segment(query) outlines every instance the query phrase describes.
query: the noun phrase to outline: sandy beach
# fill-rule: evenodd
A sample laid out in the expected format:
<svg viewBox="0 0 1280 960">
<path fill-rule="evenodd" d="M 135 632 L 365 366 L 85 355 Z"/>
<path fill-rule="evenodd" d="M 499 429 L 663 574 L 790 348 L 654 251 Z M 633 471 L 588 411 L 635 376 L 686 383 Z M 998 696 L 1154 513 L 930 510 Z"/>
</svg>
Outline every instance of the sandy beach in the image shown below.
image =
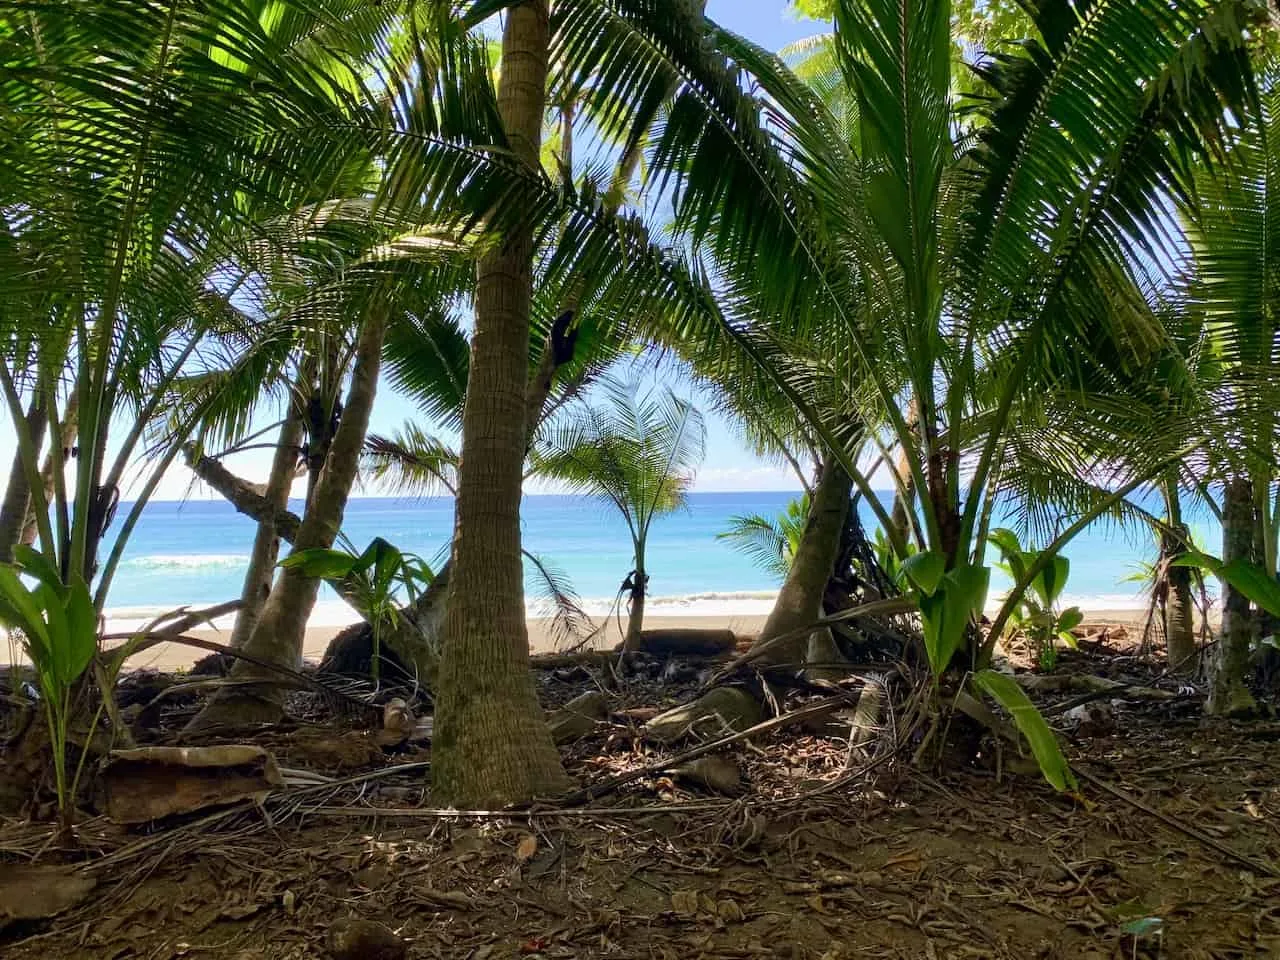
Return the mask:
<svg viewBox="0 0 1280 960">
<path fill-rule="evenodd" d="M 645 629 L 730 629 L 740 636 L 750 637 L 758 634 L 766 619 L 759 615 L 687 616 L 646 617 Z M 186 669 L 205 654 L 197 649 L 176 644 L 163 644 L 143 652 L 129 661 L 130 668 L 169 671 Z M 319 662 L 331 638 L 343 628 L 339 626 L 316 626 L 307 629 L 304 644 L 304 660 Z M 550 620 L 534 618 L 527 621 L 531 653 L 550 653 L 559 649 L 550 629 Z M 1140 624 L 1144 616 L 1144 611 L 1130 609 L 1093 610 L 1086 614 L 1085 623 L 1121 624 L 1131 626 Z M 611 622 L 606 630 L 595 637 L 590 646 L 599 649 L 611 648 L 620 642 L 621 636 L 616 622 Z M 199 629 L 190 631 L 192 636 L 224 643 L 229 639 L 229 629 Z"/>
</svg>

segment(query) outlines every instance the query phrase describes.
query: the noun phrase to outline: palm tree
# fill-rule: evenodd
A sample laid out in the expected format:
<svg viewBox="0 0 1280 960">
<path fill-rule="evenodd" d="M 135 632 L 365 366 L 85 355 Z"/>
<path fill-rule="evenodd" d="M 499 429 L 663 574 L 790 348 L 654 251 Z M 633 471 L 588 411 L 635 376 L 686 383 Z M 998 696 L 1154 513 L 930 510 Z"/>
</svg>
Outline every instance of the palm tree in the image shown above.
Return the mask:
<svg viewBox="0 0 1280 960">
<path fill-rule="evenodd" d="M 530 466 L 539 476 L 562 482 L 572 490 L 588 493 L 616 508 L 625 521 L 632 540 L 633 566 L 621 589 L 629 594 L 629 618 L 622 649 L 630 652 L 640 648 L 649 571 L 646 561 L 646 546 L 653 520 L 684 507 L 693 473 L 704 456 L 705 428 L 700 411 L 670 390 L 643 387 L 638 380 L 606 379 L 597 385 L 603 400 L 597 404 L 583 402 L 562 411 L 557 421 L 537 437 Z"/>
<path fill-rule="evenodd" d="M 1241 127 L 1228 149 L 1222 170 L 1201 169 L 1196 178 L 1196 194 L 1181 209 L 1190 242 L 1190 261 L 1184 289 L 1185 308 L 1203 343 L 1205 360 L 1198 371 L 1215 416 L 1201 421 L 1199 437 L 1209 455 L 1185 470 L 1197 489 L 1217 480 L 1222 486 L 1223 560 L 1252 562 L 1272 581 L 1277 575 L 1277 543 L 1280 536 L 1280 498 L 1276 498 L 1276 375 L 1280 365 L 1276 339 L 1280 324 L 1276 217 L 1280 215 L 1280 73 L 1270 59 L 1261 68 L 1259 108 Z M 1221 638 L 1216 651 L 1208 709 L 1215 714 L 1249 711 L 1255 705 L 1244 682 L 1260 626 L 1249 600 L 1230 580 L 1224 584 Z"/>
<path fill-rule="evenodd" d="M 501 805 L 553 793 L 567 784 L 558 756 L 538 706 L 528 665 L 528 643 L 523 599 L 520 507 L 523 467 L 528 441 L 526 393 L 534 250 L 534 220 L 518 217 L 479 261 L 475 293 L 475 321 L 462 426 L 462 461 L 459 468 L 450 587 L 437 699 L 437 739 L 433 747 L 432 788 L 439 802 L 464 807 Z M 550 14 L 546 0 L 527 0 L 508 9 L 503 34 L 498 106 L 507 143 L 514 158 L 530 172 L 539 170 L 550 46 Z"/>
<path fill-rule="evenodd" d="M 985 667 L 995 638 L 1038 569 L 1027 570 L 980 642 L 971 624 L 986 595 L 985 531 L 996 502 L 1007 497 L 1017 471 L 1002 469 L 1016 434 L 1028 450 L 1044 385 L 1107 334 L 1134 366 L 1164 349 L 1169 339 L 1134 291 L 1156 274 L 1167 223 L 1152 215 L 1166 190 L 1191 193 L 1190 155 L 1229 133 L 1222 102 L 1245 105 L 1251 71 L 1237 24 L 1249 22 L 1249 6 L 1187 0 L 1131 3 L 1089 10 L 1056 0 L 1037 6 L 1033 35 L 1019 46 L 987 56 L 977 65 L 997 96 L 958 108 L 950 98 L 950 3 L 938 0 L 903 5 L 882 0 L 837 0 L 833 75 L 821 90 L 843 90 L 847 108 L 838 114 L 764 52 L 720 34 L 720 43 L 769 101 L 767 128 L 742 101 L 740 78 L 711 78 L 676 103 L 656 155 L 682 178 L 676 226 L 715 263 L 727 310 L 713 321 L 759 358 L 851 476 L 911 574 L 923 622 L 925 657 L 933 673 Z M 905 454 L 926 549 L 909 557 L 906 540 L 877 501 L 844 436 L 846 415 L 807 403 L 804 386 L 817 376 L 844 383 L 864 422 Z M 1132 432 L 1148 456 L 1049 543 L 1045 564 L 1070 537 L 1181 455 L 1168 437 Z M 827 346 L 824 362 L 788 362 L 785 343 L 805 337 Z M 1056 783 L 1067 782 L 1060 761 L 1049 760 Z M 909 399 L 918 413 L 916 430 L 903 412 Z M 1004 686 L 977 673 L 989 690 Z"/>
</svg>

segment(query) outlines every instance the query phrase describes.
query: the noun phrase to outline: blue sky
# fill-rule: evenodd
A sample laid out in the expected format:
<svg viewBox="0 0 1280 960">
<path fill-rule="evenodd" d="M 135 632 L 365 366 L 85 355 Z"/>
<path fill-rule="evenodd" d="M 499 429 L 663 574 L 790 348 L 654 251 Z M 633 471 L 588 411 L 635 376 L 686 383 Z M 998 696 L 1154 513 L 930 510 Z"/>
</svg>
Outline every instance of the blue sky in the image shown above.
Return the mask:
<svg viewBox="0 0 1280 960">
<path fill-rule="evenodd" d="M 700 491 L 799 490 L 798 480 L 787 468 L 755 457 L 738 438 L 731 424 L 707 411 L 707 455 L 695 482 Z M 709 17 L 765 47 L 775 50 L 815 32 L 818 25 L 797 20 L 784 0 L 709 0 L 707 10 Z M 380 391 L 370 425 L 371 432 L 390 433 L 407 420 L 415 418 L 415 406 L 386 387 Z M 192 475 L 184 467 L 174 466 L 161 483 L 154 498 L 162 500 L 217 497 L 199 484 L 192 486 Z M 270 462 L 270 450 L 258 450 L 228 458 L 227 465 L 242 476 L 257 482 L 264 480 Z M 6 417 L 0 429 L 0 463 L 8 465 L 13 450 L 12 429 Z M 690 385 L 681 378 L 670 385 L 688 395 Z M 123 499 L 132 499 L 130 489 L 122 491 Z M 372 495 L 379 491 L 368 489 L 363 494 Z M 273 418 L 264 415 L 263 426 Z"/>
</svg>

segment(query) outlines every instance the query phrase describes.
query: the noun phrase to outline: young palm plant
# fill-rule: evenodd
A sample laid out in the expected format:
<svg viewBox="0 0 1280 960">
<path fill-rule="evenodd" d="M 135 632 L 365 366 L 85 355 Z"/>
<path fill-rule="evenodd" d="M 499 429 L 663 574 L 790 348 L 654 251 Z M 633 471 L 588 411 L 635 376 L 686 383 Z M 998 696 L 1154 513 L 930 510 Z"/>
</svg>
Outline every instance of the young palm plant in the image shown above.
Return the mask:
<svg viewBox="0 0 1280 960">
<path fill-rule="evenodd" d="M 559 481 L 572 490 L 588 493 L 617 509 L 627 525 L 633 548 L 633 567 L 622 586 L 629 599 L 629 618 L 622 648 L 628 651 L 640 648 L 649 571 L 646 562 L 646 545 L 654 519 L 684 507 L 694 471 L 704 456 L 705 427 L 701 413 L 691 403 L 668 389 L 643 388 L 638 381 L 607 378 L 596 385 L 602 399 L 596 403 L 581 401 L 562 410 L 557 420 L 539 433 L 531 458 L 531 468 L 541 477 Z"/>
<path fill-rule="evenodd" d="M 1169 224 L 1158 212 L 1167 192 L 1191 192 L 1190 155 L 1225 136 L 1224 101 L 1247 105 L 1251 72 L 1240 28 L 1259 12 L 1252 4 L 1182 0 L 1083 7 L 1061 0 L 1038 4 L 1030 38 L 982 58 L 977 66 L 995 94 L 989 100 L 959 103 L 950 96 L 951 3 L 934 0 L 905 5 L 884 0 L 836 0 L 832 74 L 810 90 L 761 50 L 720 32 L 716 41 L 768 101 L 767 126 L 743 100 L 741 80 L 707 71 L 676 100 L 653 165 L 680 182 L 676 224 L 713 264 L 726 295 L 719 325 L 759 359 L 848 471 L 903 561 L 923 627 L 923 651 L 937 697 L 972 684 L 1010 705 L 1052 783 L 1066 787 L 1071 776 L 1045 727 L 1013 686 L 986 671 L 993 643 L 1031 583 L 1066 541 L 1183 453 L 1150 425 L 1137 446 L 1148 455 L 1057 534 L 1014 585 L 984 638 L 975 629 L 989 583 L 984 530 L 1018 473 L 1005 457 L 1039 420 L 1041 396 L 1050 387 L 1088 398 L 1064 371 L 1101 341 L 1118 346 L 1134 369 L 1167 349 L 1169 337 L 1135 291 L 1158 276 Z M 848 414 L 808 403 L 805 386 L 817 377 L 836 378 L 857 402 L 858 418 L 903 453 L 926 548 L 914 554 L 876 498 L 844 435 Z M 823 361 L 788 362 L 786 342 L 806 338 L 827 346 Z M 663 38 L 672 49 L 682 42 L 673 25 Z"/>
<path fill-rule="evenodd" d="M 757 566 L 780 581 L 786 577 L 803 536 L 810 509 L 810 497 L 807 493 L 789 501 L 783 510 L 771 518 L 758 513 L 732 517 L 730 528 L 718 534 L 717 538 L 725 541 L 752 560 Z"/>
</svg>

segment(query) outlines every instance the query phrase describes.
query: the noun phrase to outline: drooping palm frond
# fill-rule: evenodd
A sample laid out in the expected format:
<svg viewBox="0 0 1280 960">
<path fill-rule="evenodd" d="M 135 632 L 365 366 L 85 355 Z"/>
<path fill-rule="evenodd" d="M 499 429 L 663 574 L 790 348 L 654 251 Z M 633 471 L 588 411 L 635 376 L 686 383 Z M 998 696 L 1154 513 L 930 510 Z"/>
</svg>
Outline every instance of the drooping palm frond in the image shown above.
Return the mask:
<svg viewBox="0 0 1280 960">
<path fill-rule="evenodd" d="M 550 636 L 558 650 L 576 649 L 590 640 L 599 631 L 591 618 L 582 608 L 580 600 L 565 572 L 542 557 L 525 551 L 524 555 L 530 566 L 539 595 L 530 611 L 532 615 L 548 619 Z"/>
<path fill-rule="evenodd" d="M 723 540 L 750 559 L 753 563 L 780 582 L 785 579 L 807 523 L 811 498 L 806 494 L 790 501 L 784 511 L 771 518 L 756 514 L 732 517 L 730 528 L 718 534 L 717 539 Z"/>
<path fill-rule="evenodd" d="M 407 422 L 390 437 L 371 433 L 366 439 L 363 457 L 372 480 L 395 492 L 416 496 L 456 495 L 459 453 L 442 441 L 426 433 L 415 423 Z"/>
</svg>

